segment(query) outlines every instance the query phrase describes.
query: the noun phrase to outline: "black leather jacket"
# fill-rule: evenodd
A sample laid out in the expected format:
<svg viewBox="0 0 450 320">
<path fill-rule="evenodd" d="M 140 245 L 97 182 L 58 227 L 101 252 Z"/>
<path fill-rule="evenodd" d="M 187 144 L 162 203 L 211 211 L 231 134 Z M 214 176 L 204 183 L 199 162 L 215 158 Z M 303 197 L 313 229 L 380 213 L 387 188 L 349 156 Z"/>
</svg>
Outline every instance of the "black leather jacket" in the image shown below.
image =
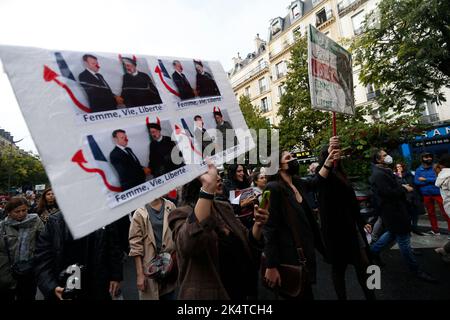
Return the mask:
<svg viewBox="0 0 450 320">
<path fill-rule="evenodd" d="M 118 239 L 117 230 L 114 224 L 108 226 L 100 229 L 82 238 L 74 240 L 64 221 L 62 214 L 59 211 L 50 217 L 44 231 L 41 234 L 37 242 L 35 254 L 37 266 L 35 271 L 38 281 L 39 288 L 47 299 L 55 299 L 54 289 L 58 286 L 64 287 L 64 283 L 59 280 L 59 274 L 70 265 L 77 263 L 84 266 L 85 268 L 82 274 L 82 299 L 95 300 L 103 300 L 110 299 L 109 290 L 109 281 L 122 281 L 122 260 L 123 256 Z"/>
</svg>

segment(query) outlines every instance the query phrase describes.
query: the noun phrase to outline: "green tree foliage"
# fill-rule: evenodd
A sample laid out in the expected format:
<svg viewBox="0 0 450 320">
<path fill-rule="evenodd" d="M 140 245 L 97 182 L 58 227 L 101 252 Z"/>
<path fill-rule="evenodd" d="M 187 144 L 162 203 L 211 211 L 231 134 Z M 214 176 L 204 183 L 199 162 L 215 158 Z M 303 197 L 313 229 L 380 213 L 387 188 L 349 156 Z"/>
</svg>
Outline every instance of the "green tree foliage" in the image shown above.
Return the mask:
<svg viewBox="0 0 450 320">
<path fill-rule="evenodd" d="M 271 128 L 270 124 L 267 119 L 262 116 L 262 112 L 256 107 L 252 105 L 250 99 L 246 96 L 241 96 L 239 102 L 240 108 L 249 129 L 255 130 L 253 137 L 258 149 L 257 148 L 257 153 L 258 157 L 256 165 L 261 165 L 260 161 L 268 155 L 266 150 L 259 150 L 260 145 L 264 146 L 264 144 L 260 144 L 260 139 L 264 139 L 267 144 L 268 151 L 270 148 L 270 142 L 271 136 L 270 132 Z M 246 155 L 246 162 L 252 162 L 256 159 L 249 158 L 249 152 Z M 262 136 L 262 132 L 259 130 L 265 130 L 266 135 Z M 251 164 L 249 167 L 253 167 Z"/>
<path fill-rule="evenodd" d="M 381 93 L 377 100 L 379 107 L 385 110 L 390 108 L 397 112 L 420 112 L 416 105 L 428 100 L 445 100 L 441 90 L 443 86 L 450 86 L 450 1 L 446 0 L 381 0 L 376 10 L 368 16 L 364 24 L 365 32 L 355 40 L 352 46 L 353 54 L 356 63 L 361 65 L 360 79 L 364 85 L 373 84 L 380 89 Z"/>
<path fill-rule="evenodd" d="M 37 156 L 32 155 L 21 152 L 17 148 L 9 146 L 0 147 L 0 193 L 8 193 L 8 188 L 19 187 L 26 185 L 46 184 L 49 182 L 42 164 Z"/>
<path fill-rule="evenodd" d="M 263 117 L 261 112 L 259 109 L 252 105 L 250 99 L 246 96 L 241 96 L 239 101 L 239 105 L 243 115 L 248 127 L 251 129 L 259 130 L 260 129 L 270 129 L 270 125 L 267 120 L 267 119 Z"/>
<path fill-rule="evenodd" d="M 371 156 L 374 148 L 384 148 L 393 154 L 395 158 L 400 158 L 398 150 L 399 145 L 406 142 L 415 136 L 420 135 L 422 131 L 420 127 L 411 125 L 412 117 L 399 117 L 392 121 L 373 121 L 369 122 L 355 118 L 347 118 L 345 122 L 338 118 L 337 129 L 337 133 L 340 138 L 343 151 L 343 165 L 346 171 L 349 176 L 366 178 L 370 175 L 371 165 Z M 315 146 L 316 153 L 319 154 L 320 150 L 327 142 L 332 133 L 330 129 L 321 131 L 313 140 L 311 144 Z M 363 113 L 365 109 L 369 109 L 369 107 L 359 107 L 359 112 Z"/>
<path fill-rule="evenodd" d="M 308 78 L 308 64 L 307 59 L 308 55 L 307 44 L 307 39 L 304 37 L 298 37 L 296 42 L 291 51 L 291 59 L 288 65 L 289 70 L 285 84 L 286 93 L 282 95 L 278 114 L 281 118 L 278 128 L 280 131 L 280 148 L 285 149 L 290 149 L 295 146 L 307 148 L 311 147 L 310 140 L 325 127 L 331 126 L 331 118 L 329 113 L 319 111 L 311 109 L 311 102 Z"/>
</svg>

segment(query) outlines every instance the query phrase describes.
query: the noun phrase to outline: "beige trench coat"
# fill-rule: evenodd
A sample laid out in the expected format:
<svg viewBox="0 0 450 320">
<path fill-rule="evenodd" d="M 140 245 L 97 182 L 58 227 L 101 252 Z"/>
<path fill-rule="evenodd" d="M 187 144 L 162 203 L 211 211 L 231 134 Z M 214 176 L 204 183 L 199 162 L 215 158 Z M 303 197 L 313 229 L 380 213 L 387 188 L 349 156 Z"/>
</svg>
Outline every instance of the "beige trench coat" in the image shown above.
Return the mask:
<svg viewBox="0 0 450 320">
<path fill-rule="evenodd" d="M 139 208 L 134 212 L 129 231 L 129 237 L 130 251 L 129 256 L 133 257 L 140 256 L 143 258 L 143 264 L 144 270 L 148 270 L 151 260 L 156 256 L 157 252 L 156 241 L 154 235 L 153 229 L 150 222 L 146 208 Z M 159 284 L 157 281 L 147 278 L 146 292 L 139 291 L 140 300 L 158 300 L 161 295 L 172 292 L 175 288 L 176 282 Z M 168 216 L 176 207 L 171 201 L 164 199 L 164 213 L 163 230 L 162 251 L 171 253 L 175 251 L 175 245 L 172 238 L 172 233 L 168 225 Z"/>
</svg>

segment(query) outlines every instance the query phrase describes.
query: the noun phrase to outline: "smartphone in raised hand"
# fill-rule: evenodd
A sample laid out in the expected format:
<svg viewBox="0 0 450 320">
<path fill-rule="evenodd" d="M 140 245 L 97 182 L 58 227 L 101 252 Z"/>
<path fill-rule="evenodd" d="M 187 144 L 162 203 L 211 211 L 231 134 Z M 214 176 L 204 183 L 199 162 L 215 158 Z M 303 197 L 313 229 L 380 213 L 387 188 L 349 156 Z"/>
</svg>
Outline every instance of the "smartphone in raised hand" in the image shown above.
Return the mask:
<svg viewBox="0 0 450 320">
<path fill-rule="evenodd" d="M 265 191 L 264 191 L 261 197 L 261 200 L 259 206 L 260 208 L 267 209 L 269 202 L 270 196 L 270 192 L 271 191 L 267 190 Z"/>
</svg>

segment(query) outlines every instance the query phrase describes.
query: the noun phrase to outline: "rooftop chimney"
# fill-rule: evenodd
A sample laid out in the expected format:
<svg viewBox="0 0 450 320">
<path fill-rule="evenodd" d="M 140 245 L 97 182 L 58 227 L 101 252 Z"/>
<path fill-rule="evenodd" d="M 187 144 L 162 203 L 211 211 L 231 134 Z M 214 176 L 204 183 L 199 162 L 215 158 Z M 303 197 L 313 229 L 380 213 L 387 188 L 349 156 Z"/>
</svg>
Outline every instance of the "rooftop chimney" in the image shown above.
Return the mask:
<svg viewBox="0 0 450 320">
<path fill-rule="evenodd" d="M 242 60 L 240 56 L 240 54 L 238 51 L 237 56 L 238 57 L 233 57 L 232 59 L 233 63 L 233 67 L 234 67 L 238 64 L 242 62 Z"/>
<path fill-rule="evenodd" d="M 265 47 L 266 42 L 259 37 L 259 32 L 256 36 L 255 41 L 254 39 L 256 48 L 255 53 L 257 54 L 261 52 L 262 51 L 262 47 L 260 46 L 264 45 Z"/>
</svg>

